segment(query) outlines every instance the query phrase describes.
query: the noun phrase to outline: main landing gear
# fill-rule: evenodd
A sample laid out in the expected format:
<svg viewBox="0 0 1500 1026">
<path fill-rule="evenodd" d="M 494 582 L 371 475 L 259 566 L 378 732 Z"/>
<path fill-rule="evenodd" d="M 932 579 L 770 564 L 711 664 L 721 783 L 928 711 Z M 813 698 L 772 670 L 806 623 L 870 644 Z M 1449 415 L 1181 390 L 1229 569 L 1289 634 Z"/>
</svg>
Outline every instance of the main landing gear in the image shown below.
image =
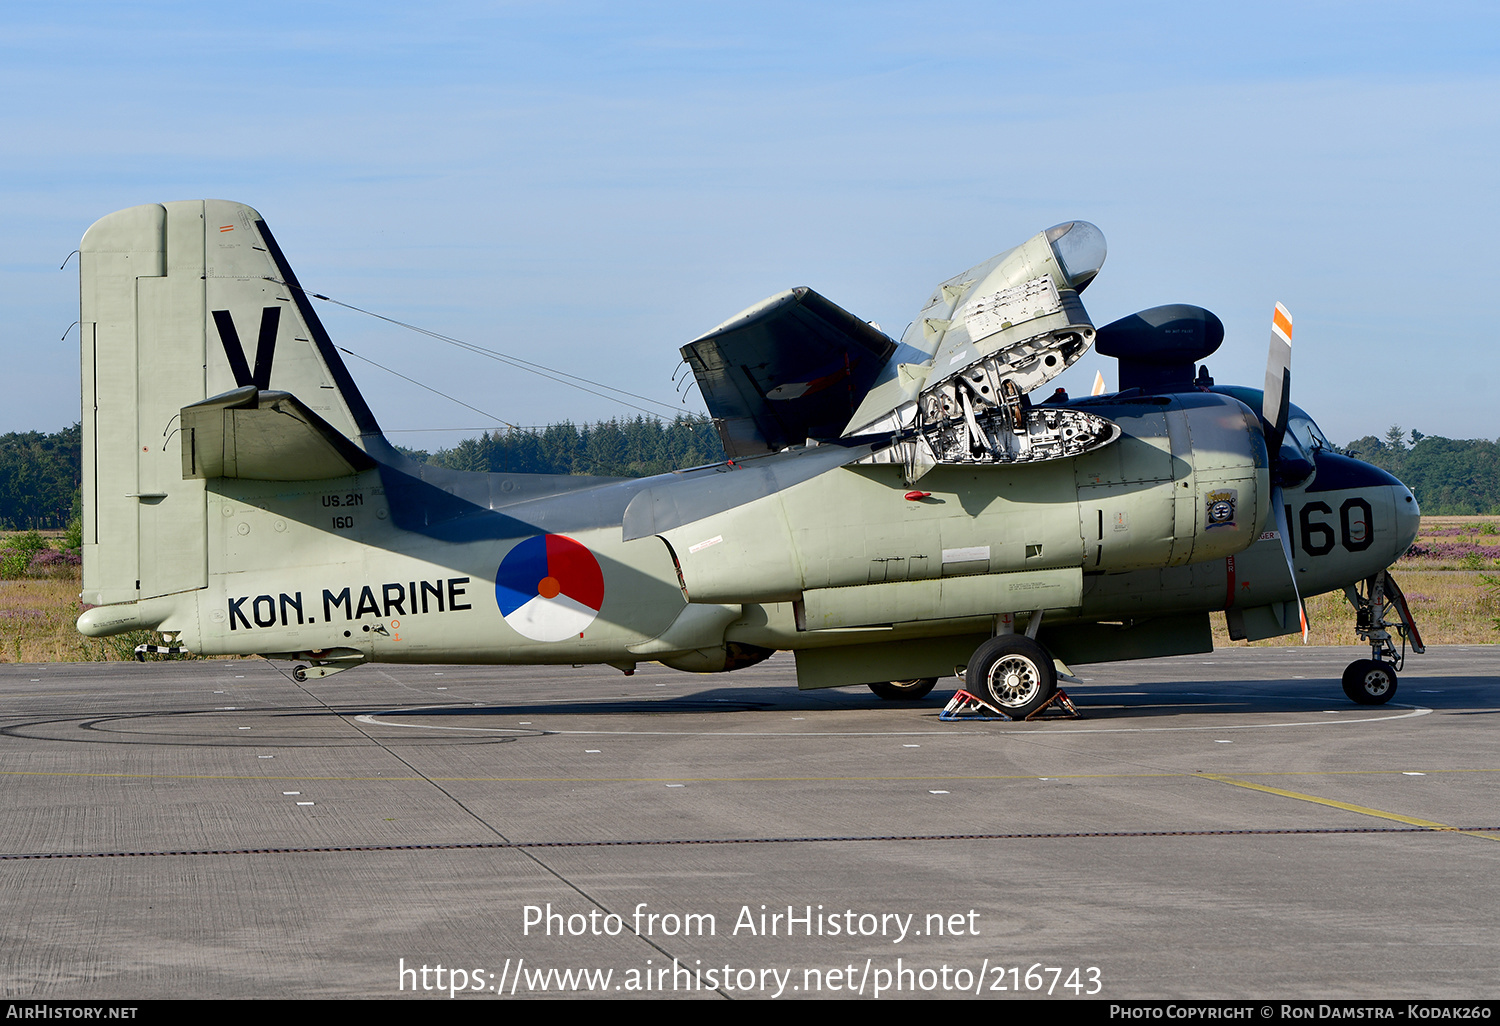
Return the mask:
<svg viewBox="0 0 1500 1026">
<path fill-rule="evenodd" d="M 1403 594 L 1387 570 L 1355 586 L 1347 587 L 1344 593 L 1356 612 L 1355 628 L 1360 639 L 1370 644 L 1372 658 L 1353 661 L 1345 670 L 1342 677 L 1342 689 L 1352 701 L 1364 705 L 1379 705 L 1388 702 L 1397 690 L 1398 672 L 1402 670 L 1408 639 L 1417 655 L 1426 651 Z M 1392 628 L 1401 636 L 1401 650 L 1397 651 L 1391 633 Z"/>
<path fill-rule="evenodd" d="M 1035 638 L 1042 617 L 1039 609 L 1031 614 L 1024 634 L 1014 633 L 1014 614 L 1002 614 L 996 617 L 996 635 L 979 646 L 963 672 L 964 690 L 990 704 L 1014 720 L 1023 720 L 1048 704 L 1057 693 L 1057 673 L 1053 657 Z M 866 684 L 881 699 L 910 701 L 921 699 L 933 690 L 938 678 L 929 677 Z"/>
<path fill-rule="evenodd" d="M 1013 719 L 1024 719 L 1047 703 L 1056 692 L 1056 673 L 1052 659 L 1040 643 L 1023 634 L 1000 634 L 979 646 L 969 663 L 965 675 L 965 689 L 991 703 Z"/>
<path fill-rule="evenodd" d="M 1041 621 L 1042 611 L 1036 610 L 1030 616 L 1025 634 L 1015 634 L 1013 614 L 999 614 L 995 621 L 996 634 L 977 648 L 963 672 L 965 686 L 955 694 L 939 718 L 946 722 L 971 719 L 996 719 L 990 713 L 998 712 L 1008 720 L 1032 720 L 1049 712 L 1077 719 L 1081 715 L 1064 692 L 1057 688 L 1059 675 L 1072 682 L 1077 679 L 1058 669 L 1059 664 L 1036 637 Z"/>
</svg>

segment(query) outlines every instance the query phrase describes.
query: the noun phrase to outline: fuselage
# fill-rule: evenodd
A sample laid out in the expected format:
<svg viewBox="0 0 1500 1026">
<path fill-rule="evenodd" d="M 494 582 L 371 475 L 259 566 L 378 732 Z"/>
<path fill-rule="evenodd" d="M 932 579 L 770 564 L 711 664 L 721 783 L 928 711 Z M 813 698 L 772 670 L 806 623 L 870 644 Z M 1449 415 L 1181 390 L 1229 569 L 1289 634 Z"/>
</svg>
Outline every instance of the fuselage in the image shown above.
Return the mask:
<svg viewBox="0 0 1500 1026">
<path fill-rule="evenodd" d="M 195 652 L 412 662 L 553 663 L 662 661 L 688 669 L 725 669 L 777 649 L 814 650 L 988 633 L 996 613 L 1045 611 L 1053 635 L 1075 622 L 1120 621 L 1270 605 L 1295 600 L 1271 509 L 1265 453 L 1254 414 L 1233 398 L 1200 395 L 1093 402 L 1090 408 L 1123 425 L 1125 437 L 1100 452 L 1047 465 L 933 469 L 914 498 L 896 465 L 867 462 L 869 449 L 821 445 L 636 481 L 460 473 L 412 464 L 390 451 L 377 469 L 336 481 L 284 483 L 216 479 L 209 488 L 209 587 L 188 596 L 162 623 Z M 1302 596 L 1342 587 L 1389 566 L 1415 536 L 1416 503 L 1395 478 L 1351 458 L 1320 451 L 1312 478 L 1284 490 Z"/>
</svg>

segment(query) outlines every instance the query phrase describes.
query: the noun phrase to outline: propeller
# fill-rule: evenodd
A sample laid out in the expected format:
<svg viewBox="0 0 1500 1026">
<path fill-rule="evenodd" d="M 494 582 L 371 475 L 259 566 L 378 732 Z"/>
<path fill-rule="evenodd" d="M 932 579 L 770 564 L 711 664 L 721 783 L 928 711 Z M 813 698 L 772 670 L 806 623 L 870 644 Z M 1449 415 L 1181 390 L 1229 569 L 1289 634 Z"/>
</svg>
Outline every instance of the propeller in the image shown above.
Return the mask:
<svg viewBox="0 0 1500 1026">
<path fill-rule="evenodd" d="M 1291 361 L 1292 317 L 1279 301 L 1275 306 L 1265 382 L 1262 416 L 1267 425 L 1266 437 L 1269 453 L 1274 461 L 1284 438 L 1289 415 L 1289 397 L 1291 377 L 1290 365 Z"/>
<path fill-rule="evenodd" d="M 1304 645 L 1308 640 L 1308 621 L 1298 586 L 1287 513 L 1281 482 L 1280 452 L 1289 419 L 1291 368 L 1292 317 L 1279 301 L 1274 311 L 1265 382 L 1262 416 L 1266 424 L 1266 440 L 1270 462 L 1272 485 L 1271 500 L 1281 543 L 1297 602 L 1302 629 Z"/>
</svg>

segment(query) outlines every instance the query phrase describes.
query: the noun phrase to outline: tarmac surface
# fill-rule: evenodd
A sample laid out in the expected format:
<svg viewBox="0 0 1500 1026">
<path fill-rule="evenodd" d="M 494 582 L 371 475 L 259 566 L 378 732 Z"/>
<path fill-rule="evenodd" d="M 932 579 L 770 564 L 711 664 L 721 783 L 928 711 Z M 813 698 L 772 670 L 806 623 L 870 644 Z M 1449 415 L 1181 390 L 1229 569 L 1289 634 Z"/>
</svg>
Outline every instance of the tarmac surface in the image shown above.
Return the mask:
<svg viewBox="0 0 1500 1026">
<path fill-rule="evenodd" d="M 919 703 L 883 702 L 864 689 L 798 693 L 789 656 L 725 676 L 694 676 L 651 666 L 628 678 L 611 669 L 372 665 L 301 685 L 265 660 L 0 666 L 0 982 L 8 999 L 334 997 L 492 1000 L 557 994 L 729 998 L 873 997 L 1375 999 L 1500 997 L 1500 710 L 1500 647 L 1450 647 L 1410 657 L 1391 705 L 1360 708 L 1343 697 L 1337 677 L 1362 649 L 1255 649 L 1079 668 L 1088 683 L 1066 686 L 1084 718 L 1038 722 L 939 722 L 953 680 Z"/>
</svg>

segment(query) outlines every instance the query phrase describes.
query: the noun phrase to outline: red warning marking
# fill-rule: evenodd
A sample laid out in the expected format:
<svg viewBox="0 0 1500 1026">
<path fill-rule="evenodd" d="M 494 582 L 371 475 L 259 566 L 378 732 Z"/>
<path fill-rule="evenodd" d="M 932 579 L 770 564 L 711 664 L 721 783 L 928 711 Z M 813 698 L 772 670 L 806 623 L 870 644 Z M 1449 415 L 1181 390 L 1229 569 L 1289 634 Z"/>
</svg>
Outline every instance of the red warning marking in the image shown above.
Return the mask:
<svg viewBox="0 0 1500 1026">
<path fill-rule="evenodd" d="M 234 226 L 232 225 L 220 226 L 219 230 L 221 233 L 225 232 L 234 231 Z"/>
</svg>

